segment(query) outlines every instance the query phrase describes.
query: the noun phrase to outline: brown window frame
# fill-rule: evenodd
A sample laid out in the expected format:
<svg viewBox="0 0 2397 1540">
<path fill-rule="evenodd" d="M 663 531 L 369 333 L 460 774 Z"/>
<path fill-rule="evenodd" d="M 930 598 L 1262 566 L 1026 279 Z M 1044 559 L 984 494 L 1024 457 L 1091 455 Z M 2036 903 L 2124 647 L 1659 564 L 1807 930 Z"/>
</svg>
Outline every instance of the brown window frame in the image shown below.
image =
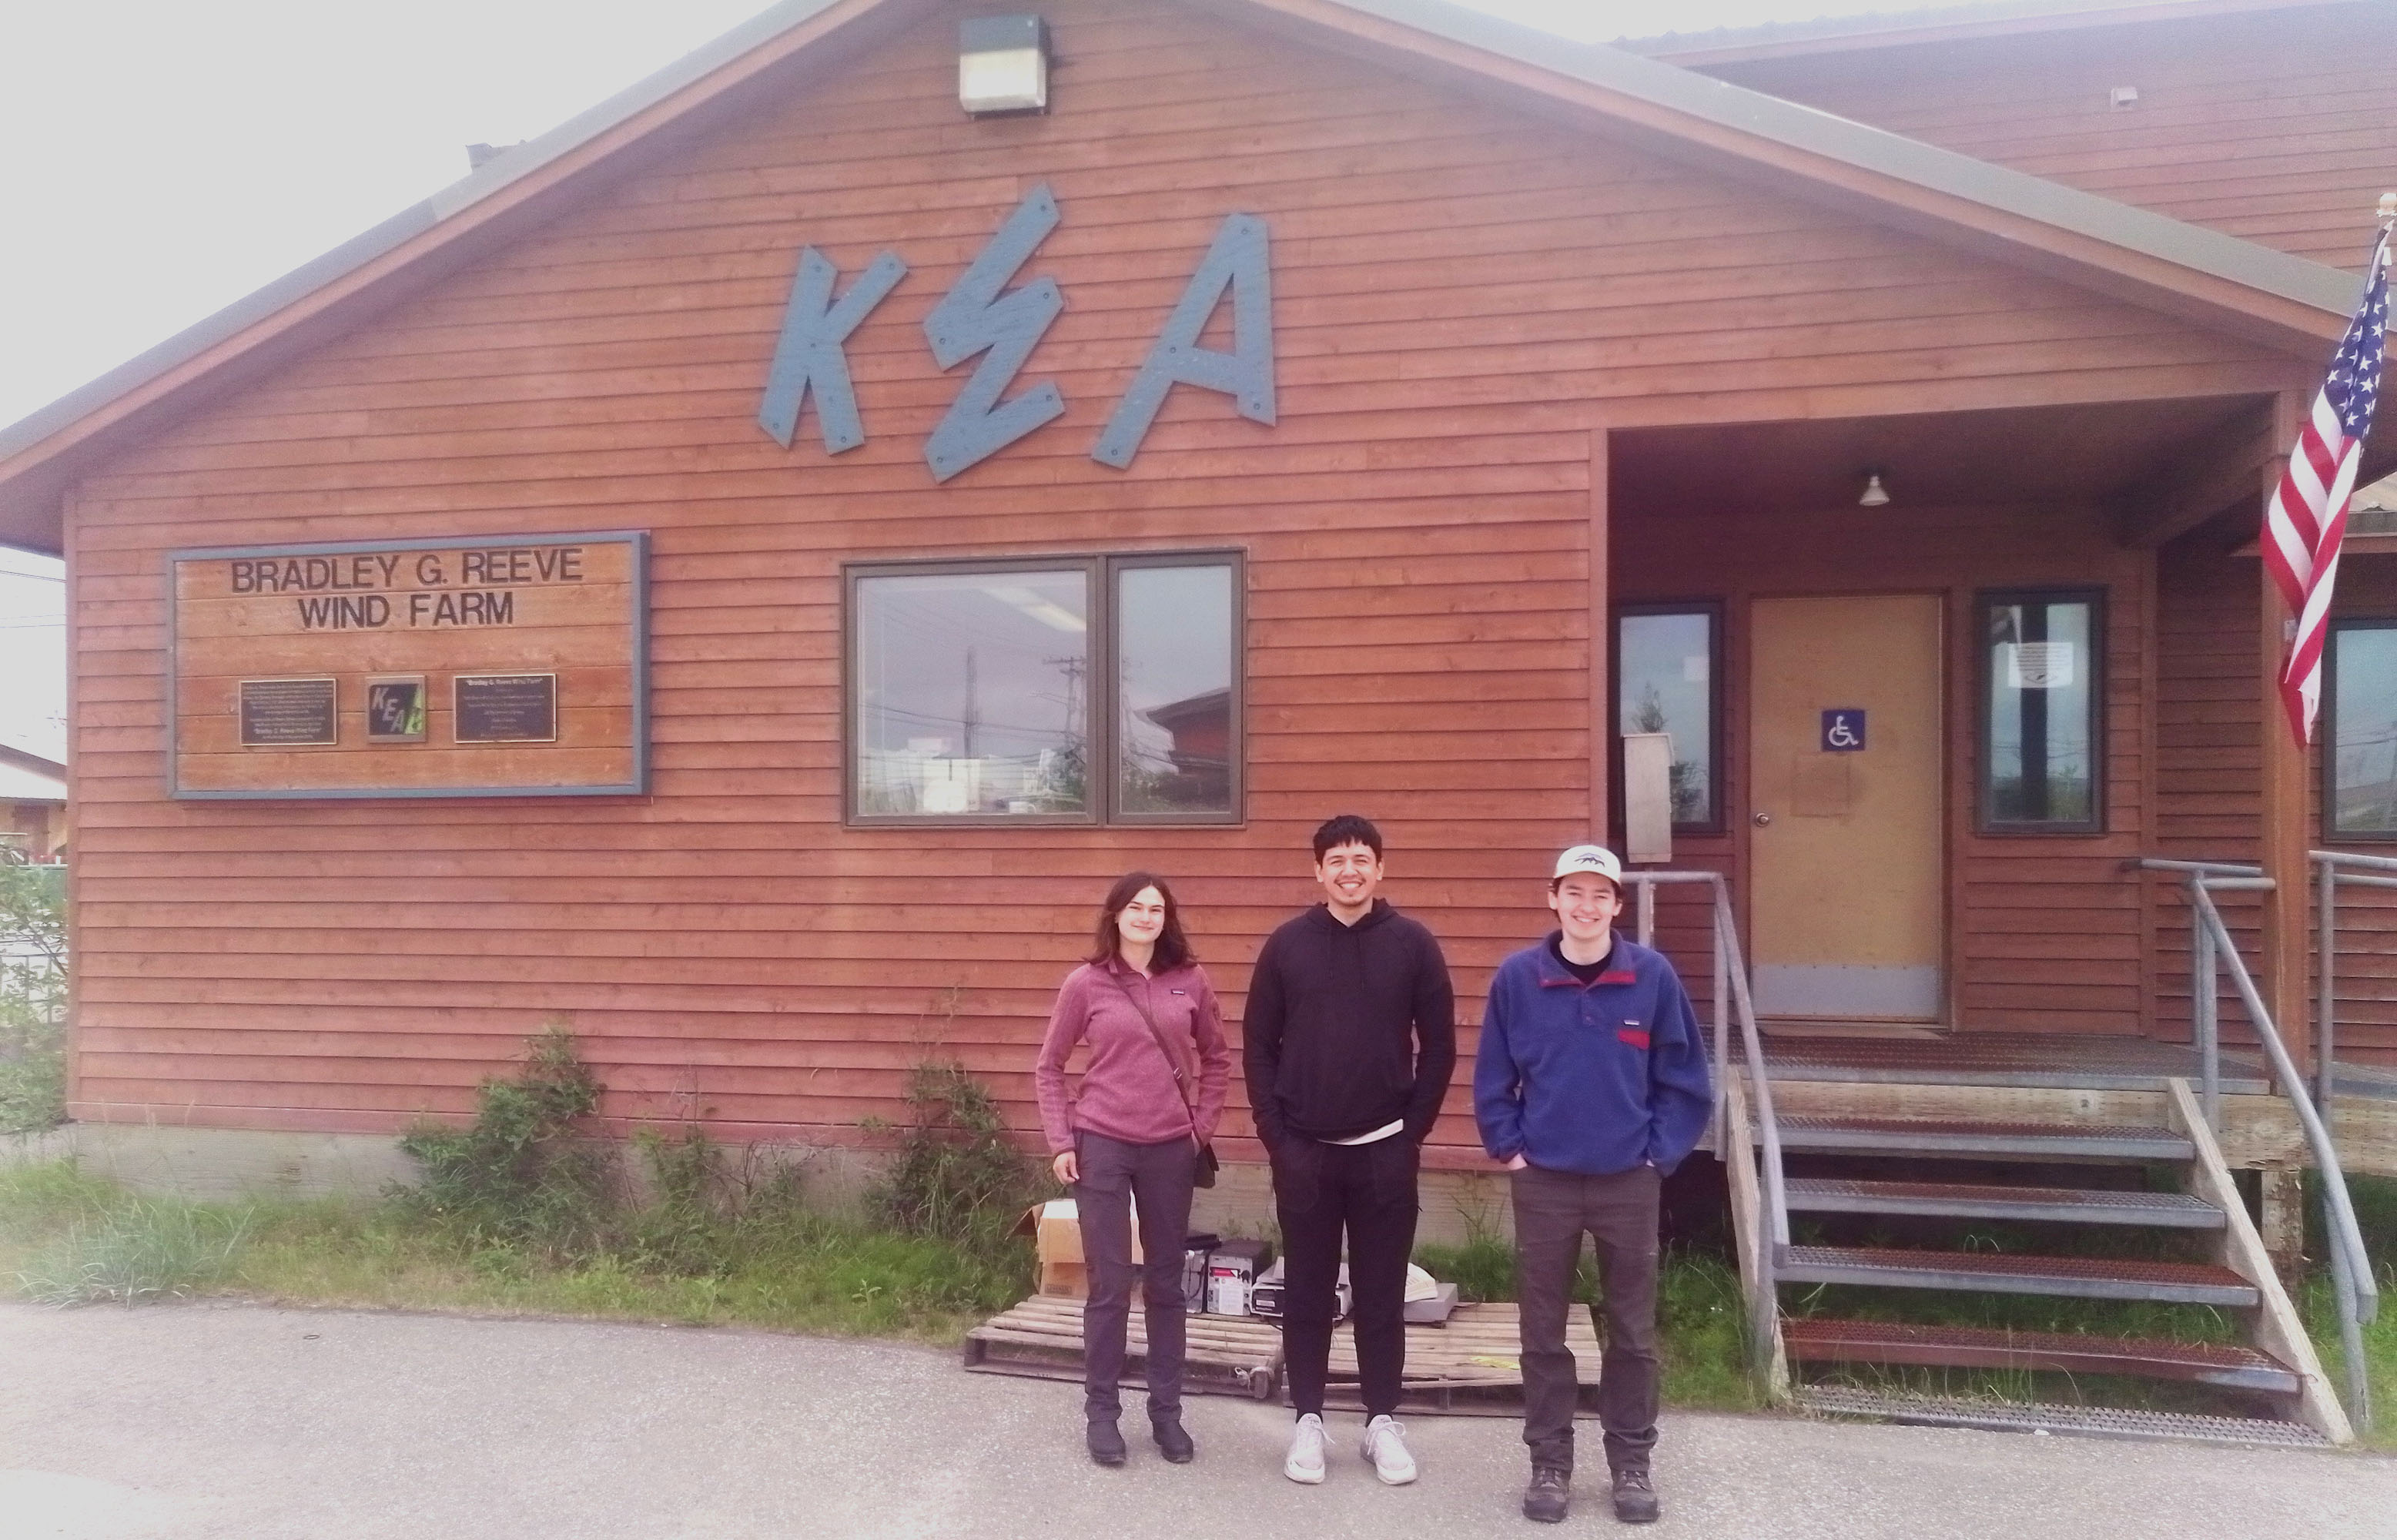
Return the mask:
<svg viewBox="0 0 2397 1540">
<path fill-rule="evenodd" d="M 2110 767 L 2106 670 L 2109 654 L 2108 589 L 2085 585 L 2033 586 L 1977 590 L 1974 596 L 1973 628 L 1975 732 L 1974 783 L 1975 834 L 1993 837 L 2096 837 L 2108 834 L 2108 782 Z M 2086 603 L 2091 613 L 2088 669 L 2090 705 L 2090 813 L 2082 820 L 2001 820 L 1993 817 L 1994 715 L 1989 617 L 1995 607 L 2029 603 Z"/>
<path fill-rule="evenodd" d="M 841 730 L 843 823 L 857 828 L 960 828 L 1145 826 L 1235 826 L 1246 823 L 1245 703 L 1248 652 L 1246 552 L 1237 547 L 853 561 L 842 565 L 841 649 Z M 1077 813 L 863 813 L 858 807 L 857 588 L 862 580 L 891 576 L 1075 570 L 1084 571 L 1090 596 L 1090 636 L 1084 721 L 1088 722 L 1087 809 Z M 1119 807 L 1118 722 L 1118 575 L 1123 571 L 1174 567 L 1226 567 L 1231 578 L 1231 655 L 1228 746 L 1229 810 L 1222 812 L 1129 812 Z"/>
<path fill-rule="evenodd" d="M 1612 749 L 1612 827 L 1621 830 L 1625 817 L 1621 781 L 1623 726 L 1623 623 L 1627 619 L 1657 616 L 1704 616 L 1707 622 L 1708 677 L 1707 688 L 1708 818 L 1695 822 L 1674 821 L 1671 827 L 1674 836 L 1721 836 L 1728 830 L 1728 798 L 1725 782 L 1723 673 L 1725 631 L 1725 605 L 1716 598 L 1681 601 L 1641 601 L 1615 606 L 1611 622 L 1607 730 Z"/>
</svg>

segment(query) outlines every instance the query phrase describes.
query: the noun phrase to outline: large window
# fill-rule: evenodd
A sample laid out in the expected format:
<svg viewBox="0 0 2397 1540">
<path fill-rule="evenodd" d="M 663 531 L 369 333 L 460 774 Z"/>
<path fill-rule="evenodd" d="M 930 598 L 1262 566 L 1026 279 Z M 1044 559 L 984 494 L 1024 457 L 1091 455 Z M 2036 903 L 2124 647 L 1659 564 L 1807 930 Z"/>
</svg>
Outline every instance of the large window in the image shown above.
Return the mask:
<svg viewBox="0 0 2397 1540">
<path fill-rule="evenodd" d="M 860 822 L 1236 822 L 1240 815 L 1240 562 L 1231 553 L 860 566 L 850 569 L 850 813 Z"/>
<path fill-rule="evenodd" d="M 1625 734 L 1664 732 L 1670 736 L 1668 784 L 1674 828 L 1687 832 L 1718 832 L 1721 827 L 1721 796 L 1716 770 L 1718 757 L 1716 686 L 1719 611 L 1709 605 L 1628 608 L 1617 616 L 1616 678 L 1619 731 Z"/>
<path fill-rule="evenodd" d="M 2334 621 L 2329 636 L 2322 731 L 2324 786 L 2323 824 L 2327 839 L 2397 839 L 2397 619 Z"/>
<path fill-rule="evenodd" d="M 2102 596 L 2101 592 L 1994 592 L 1979 596 L 1983 714 L 1979 824 L 1985 832 L 2094 833 L 2103 829 Z"/>
</svg>

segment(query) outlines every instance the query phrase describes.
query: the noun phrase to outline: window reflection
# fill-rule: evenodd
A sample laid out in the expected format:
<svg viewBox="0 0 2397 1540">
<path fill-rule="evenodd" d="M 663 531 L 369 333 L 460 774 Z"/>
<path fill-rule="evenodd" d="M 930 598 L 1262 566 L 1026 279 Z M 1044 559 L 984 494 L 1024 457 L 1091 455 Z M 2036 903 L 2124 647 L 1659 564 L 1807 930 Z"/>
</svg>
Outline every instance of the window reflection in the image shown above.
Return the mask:
<svg viewBox="0 0 2397 1540">
<path fill-rule="evenodd" d="M 857 802 L 865 814 L 1048 814 L 1082 812 L 1088 805 L 1089 594 L 1083 570 L 916 574 L 861 578 L 856 588 Z"/>
<path fill-rule="evenodd" d="M 1986 608 L 1988 721 L 1986 803 L 1988 823 L 2015 824 L 2094 825 L 2097 753 L 2095 697 L 2094 602 L 2086 600 L 2031 600 L 1991 603 Z"/>
<path fill-rule="evenodd" d="M 1232 570 L 1225 565 L 1122 568 L 1118 574 L 1118 807 L 1123 813 L 1223 813 L 1231 811 L 1233 622 Z"/>
<path fill-rule="evenodd" d="M 2330 636 L 2332 689 L 2326 741 L 2331 768 L 2329 820 L 2337 835 L 2397 836 L 2397 623 L 2339 626 Z"/>
<path fill-rule="evenodd" d="M 1676 825 L 1709 825 L 1717 822 L 1713 766 L 1713 617 L 1709 610 L 1678 612 L 1626 614 L 1618 619 L 1618 661 L 1619 730 L 1624 734 L 1663 732 L 1670 734 L 1669 794 Z"/>
</svg>

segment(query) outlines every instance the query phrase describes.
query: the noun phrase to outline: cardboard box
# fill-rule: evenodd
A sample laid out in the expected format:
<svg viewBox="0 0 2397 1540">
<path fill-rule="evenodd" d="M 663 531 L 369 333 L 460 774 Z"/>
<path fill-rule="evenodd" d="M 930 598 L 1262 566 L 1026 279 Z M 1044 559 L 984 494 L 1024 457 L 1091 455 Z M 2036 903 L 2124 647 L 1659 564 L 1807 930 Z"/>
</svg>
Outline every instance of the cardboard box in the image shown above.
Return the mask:
<svg viewBox="0 0 2397 1540">
<path fill-rule="evenodd" d="M 1027 1209 L 1011 1233 L 1034 1239 L 1038 1269 L 1037 1292 L 1046 1295 L 1086 1299 L 1090 1288 L 1076 1201 L 1068 1199 L 1036 1204 Z M 1143 1261 L 1136 1204 L 1132 1211 L 1132 1262 Z"/>
</svg>

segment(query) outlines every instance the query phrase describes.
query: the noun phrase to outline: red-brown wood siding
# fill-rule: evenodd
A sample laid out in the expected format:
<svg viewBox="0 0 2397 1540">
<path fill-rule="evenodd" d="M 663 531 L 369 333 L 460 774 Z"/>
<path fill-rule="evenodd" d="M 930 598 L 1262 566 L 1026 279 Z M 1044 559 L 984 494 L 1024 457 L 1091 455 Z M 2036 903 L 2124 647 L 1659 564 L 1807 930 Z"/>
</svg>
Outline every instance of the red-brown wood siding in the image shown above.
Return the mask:
<svg viewBox="0 0 2397 1540">
<path fill-rule="evenodd" d="M 2362 271 L 2376 201 L 2397 161 L 2397 93 L 2388 64 L 2397 54 L 2397 7 L 2364 2 L 2248 15 L 2139 22 L 1707 66 L 1706 74 L 2333 265 Z M 2136 88 L 2137 106 L 2120 111 L 2110 104 L 2114 87 Z"/>
<path fill-rule="evenodd" d="M 2159 564 L 2161 640 L 2158 693 L 2157 854 L 2176 860 L 2256 861 L 2259 788 L 2258 730 L 2286 731 L 2277 709 L 2268 718 L 2258 700 L 2257 616 L 2261 578 L 2256 558 L 2224 556 L 2219 541 L 2200 534 L 2165 548 Z M 2349 886 L 2340 891 L 2337 1056 L 2342 1060 L 2397 1064 L 2397 891 Z M 2189 1039 L 2189 914 L 2178 886 L 2156 877 L 2151 907 L 2153 986 L 2159 1037 Z M 2336 613 L 2397 618 L 2397 558 L 2374 555 L 2343 563 Z M 2249 895 L 2216 895 L 2254 966 L 2256 902 Z M 2310 757 L 2308 795 L 2310 839 L 2322 849 L 2319 745 Z M 2227 983 L 2220 1017 L 2225 1041 L 2254 1041 Z M 2390 845 L 2366 842 L 2338 847 L 2374 854 L 2397 853 Z"/>
<path fill-rule="evenodd" d="M 1491 967 L 1541 927 L 1544 862 L 1586 829 L 1593 430 L 1605 422 L 1797 417 L 2277 389 L 2288 361 L 2179 323 L 1680 168 L 1172 7 L 1065 0 L 1047 11 L 1064 58 L 1053 116 L 969 123 L 954 104 L 955 13 L 935 17 L 800 100 L 722 130 L 387 315 L 162 433 L 81 486 L 73 507 L 80 925 L 79 1117 L 371 1131 L 471 1105 L 474 1086 L 553 1011 L 583 1034 L 620 1118 L 714 1119 L 729 1134 L 849 1139 L 864 1115 L 890 1115 L 904 1067 L 937 1051 L 986 1076 L 1029 1128 L 1031 1045 L 1107 878 L 1136 863 L 1172 874 L 1232 1010 L 1265 932 L 1308 897 L 1306 835 L 1329 812 L 1365 810 L 1392 837 L 1390 894 L 1447 942 L 1468 1022 Z M 178 804 L 162 795 L 163 552 L 182 545 L 610 529 L 654 531 L 654 796 L 614 802 Z M 840 824 L 839 563 L 850 558 L 1227 546 L 1248 550 L 1248 823 L 1239 828 L 865 830 Z M 927 358 L 922 318 L 1030 185 L 1047 180 L 1065 220 L 1024 272 L 1060 279 L 1067 308 L 1022 376 L 1062 384 L 1066 417 L 941 488 L 929 481 L 920 446 L 958 386 Z M 1128 474 L 1094 465 L 1087 450 L 1224 214 L 1242 208 L 1271 222 L 1282 419 L 1271 429 L 1237 420 L 1220 396 L 1177 390 Z M 871 442 L 829 461 L 811 435 L 786 452 L 753 422 L 797 248 L 810 243 L 852 276 L 887 247 L 914 270 L 849 344 Z M 2007 848 L 1971 860 L 2039 893 L 2097 859 Z M 2056 1019 L 1992 968 L 1967 985 L 1989 1019 Z M 1455 1159 L 1475 1143 L 1461 1091 L 1437 1136 Z M 2121 1022 L 2129 1007 L 2096 983 L 2076 1010 Z"/>
</svg>

